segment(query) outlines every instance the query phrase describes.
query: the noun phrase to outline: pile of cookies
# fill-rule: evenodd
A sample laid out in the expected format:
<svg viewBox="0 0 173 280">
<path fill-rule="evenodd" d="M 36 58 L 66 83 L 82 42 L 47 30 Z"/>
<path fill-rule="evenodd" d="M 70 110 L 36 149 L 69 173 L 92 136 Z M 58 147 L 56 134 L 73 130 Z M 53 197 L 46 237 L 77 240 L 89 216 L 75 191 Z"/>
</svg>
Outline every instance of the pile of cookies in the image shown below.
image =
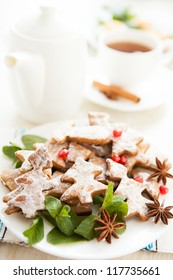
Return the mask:
<svg viewBox="0 0 173 280">
<path fill-rule="evenodd" d="M 74 125 L 68 126 L 55 135 L 44 144 L 34 144 L 33 151 L 22 150 L 16 151 L 16 157 L 22 161 L 21 167 L 17 169 L 7 169 L 1 172 L 1 182 L 11 190 L 2 200 L 7 204 L 6 214 L 10 214 L 21 211 L 26 218 L 31 218 L 35 217 L 38 211 L 44 209 L 44 202 L 45 196 L 49 195 L 54 196 L 60 199 L 62 203 L 70 205 L 77 214 L 88 214 L 92 212 L 93 196 L 98 195 L 103 196 L 108 186 L 108 182 L 112 181 L 115 189 L 115 194 L 124 196 L 128 204 L 128 216 L 136 216 L 143 221 L 147 220 L 147 208 L 146 204 L 151 198 L 158 198 L 160 193 L 160 180 L 157 175 L 152 175 L 152 170 L 157 169 L 156 163 L 152 161 L 151 153 L 149 151 L 150 145 L 144 141 L 143 136 L 126 125 L 122 123 L 110 123 L 108 114 L 97 112 L 89 112 L 87 123 L 83 125 Z M 166 171 L 172 166 L 165 160 Z"/>
</svg>

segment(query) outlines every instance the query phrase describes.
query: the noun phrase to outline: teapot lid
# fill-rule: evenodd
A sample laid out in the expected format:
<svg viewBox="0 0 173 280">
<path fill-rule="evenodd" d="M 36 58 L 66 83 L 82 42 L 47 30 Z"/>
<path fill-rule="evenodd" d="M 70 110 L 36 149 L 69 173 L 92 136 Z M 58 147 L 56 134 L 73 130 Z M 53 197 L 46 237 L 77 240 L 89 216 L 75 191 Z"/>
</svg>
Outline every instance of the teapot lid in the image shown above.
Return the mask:
<svg viewBox="0 0 173 280">
<path fill-rule="evenodd" d="M 48 6 L 41 6 L 40 8 L 40 12 L 33 16 L 17 21 L 12 27 L 13 30 L 20 35 L 23 36 L 34 39 L 51 40 L 61 40 L 68 39 L 76 34 L 79 29 L 75 24 L 65 22 L 57 16 L 57 11 L 56 7 Z"/>
</svg>

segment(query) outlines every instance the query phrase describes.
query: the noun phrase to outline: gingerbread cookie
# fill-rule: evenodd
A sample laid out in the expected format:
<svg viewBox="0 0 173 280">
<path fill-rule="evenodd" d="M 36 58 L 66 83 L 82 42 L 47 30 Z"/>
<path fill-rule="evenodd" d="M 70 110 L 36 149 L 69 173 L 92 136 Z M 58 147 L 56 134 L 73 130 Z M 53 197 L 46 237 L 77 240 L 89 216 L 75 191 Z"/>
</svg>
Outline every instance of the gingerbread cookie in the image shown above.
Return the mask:
<svg viewBox="0 0 173 280">
<path fill-rule="evenodd" d="M 66 191 L 64 193 L 61 197 L 61 200 L 67 202 L 73 199 L 78 198 L 81 204 L 85 204 L 92 203 L 92 196 L 96 194 L 103 194 L 104 192 L 107 188 L 107 186 L 95 180 L 96 176 L 97 176 L 102 173 L 102 169 L 94 164 L 87 162 L 81 158 L 78 158 L 75 163 L 60 179 L 64 182 L 68 182 L 72 183 L 72 186 Z"/>
<path fill-rule="evenodd" d="M 56 140 L 59 142 L 63 143 L 67 140 L 76 142 L 82 144 L 84 143 L 87 144 L 104 145 L 110 142 L 111 142 L 109 130 L 107 128 L 100 126 L 96 125 L 94 126 L 90 126 L 72 127 L 68 129 L 67 129 L 66 133 L 61 139 L 57 137 Z"/>
<path fill-rule="evenodd" d="M 133 130 L 129 128 L 126 128 L 128 129 L 122 131 L 116 130 L 113 131 L 113 135 L 112 142 L 113 140 L 112 149 L 112 156 L 117 155 L 128 154 L 132 156 L 136 155 L 138 152 L 138 146 L 137 146 L 143 139 L 143 137 L 139 134 Z"/>
<path fill-rule="evenodd" d="M 35 217 L 38 210 L 42 210 L 45 208 L 44 205 L 44 196 L 43 191 L 47 190 L 52 188 L 52 183 L 50 179 L 45 175 L 41 169 L 35 169 L 22 175 L 15 179 L 16 185 L 17 183 L 18 188 L 11 192 L 9 195 L 5 196 L 4 200 L 7 201 L 7 205 L 11 208 L 14 207 L 18 210 L 19 207 L 26 218 L 31 218 Z M 9 214 L 9 209 L 5 212 Z"/>
</svg>

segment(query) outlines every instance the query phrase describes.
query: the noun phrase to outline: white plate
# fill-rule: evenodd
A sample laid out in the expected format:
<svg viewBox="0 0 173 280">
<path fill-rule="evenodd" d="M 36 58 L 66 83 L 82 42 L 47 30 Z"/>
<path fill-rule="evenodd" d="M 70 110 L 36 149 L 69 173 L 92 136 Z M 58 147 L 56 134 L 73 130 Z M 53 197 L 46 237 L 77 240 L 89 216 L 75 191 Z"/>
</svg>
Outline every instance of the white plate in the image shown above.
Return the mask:
<svg viewBox="0 0 173 280">
<path fill-rule="evenodd" d="M 127 229 L 125 233 L 121 235 L 119 239 L 112 240 L 112 244 L 110 245 L 105 242 L 98 242 L 95 240 L 70 244 L 66 245 L 52 245 L 46 242 L 46 233 L 52 228 L 48 222 L 45 222 L 45 238 L 39 243 L 34 247 L 39 250 L 53 255 L 59 257 L 67 259 L 110 259 L 123 256 L 139 250 L 150 243 L 158 238 L 168 227 L 160 223 L 156 225 L 151 221 L 144 222 L 140 222 L 135 218 L 127 220 Z M 0 218 L 11 232 L 22 241 L 27 241 L 23 235 L 23 231 L 27 229 L 30 225 L 31 221 L 26 219 L 20 214 L 6 215 L 4 212 L 6 205 L 2 201 L 2 197 L 8 192 L 6 187 L 1 184 L 0 189 Z M 48 137 L 52 136 L 59 127 L 61 123 L 52 123 L 50 124 L 42 125 L 30 130 L 30 131 L 26 133 L 30 133 L 42 136 Z M 10 166 L 9 161 L 1 154 L 0 167 L 0 171 Z M 164 198 L 166 199 L 166 205 L 171 203 L 171 197 L 173 197 L 173 187 L 169 192 Z"/>
<path fill-rule="evenodd" d="M 156 69 L 148 79 L 142 82 L 137 86 L 126 89 L 141 98 L 140 103 L 135 103 L 131 101 L 121 98 L 117 100 L 111 100 L 107 98 L 107 97 L 92 86 L 92 81 L 97 80 L 103 83 L 109 82 L 105 78 L 103 73 L 98 74 L 98 73 L 95 69 L 96 76 L 93 72 L 92 76 L 88 82 L 88 85 L 85 90 L 85 97 L 92 102 L 101 106 L 115 110 L 127 112 L 137 112 L 155 108 L 165 103 L 170 94 L 172 95 L 173 87 L 173 73 L 164 66 L 161 66 L 157 69 Z M 95 65 L 99 62 L 95 61 Z M 94 68 L 94 62 L 93 65 Z M 95 68 L 96 70 L 96 65 Z"/>
</svg>

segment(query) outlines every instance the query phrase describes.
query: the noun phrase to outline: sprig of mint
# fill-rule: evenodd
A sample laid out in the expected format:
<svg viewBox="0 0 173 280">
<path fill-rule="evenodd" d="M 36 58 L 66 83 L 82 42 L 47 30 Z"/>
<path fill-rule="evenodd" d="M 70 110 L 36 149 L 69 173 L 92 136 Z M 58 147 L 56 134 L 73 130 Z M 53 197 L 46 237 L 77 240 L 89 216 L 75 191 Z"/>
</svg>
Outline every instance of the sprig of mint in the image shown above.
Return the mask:
<svg viewBox="0 0 173 280">
<path fill-rule="evenodd" d="M 68 236 L 69 236 L 73 235 L 75 227 L 71 218 L 70 213 L 71 209 L 70 206 L 66 205 L 63 206 L 60 200 L 56 198 L 51 196 L 47 196 L 44 203 L 46 208 L 48 212 L 51 217 L 52 218 L 48 220 L 50 221 L 52 220 L 54 225 L 63 233 Z"/>
<path fill-rule="evenodd" d="M 3 154 L 7 156 L 12 162 L 15 166 L 17 168 L 21 166 L 22 162 L 18 159 L 16 158 L 15 153 L 16 151 L 21 150 L 33 150 L 33 144 L 38 143 L 44 143 L 48 140 L 47 139 L 36 135 L 26 134 L 22 136 L 21 139 L 23 145 L 21 146 L 11 141 L 10 140 L 10 145 L 3 146 L 2 149 Z"/>
<path fill-rule="evenodd" d="M 97 225 L 96 218 L 98 218 L 101 209 L 105 208 L 111 216 L 117 213 L 116 222 L 124 222 L 124 216 L 127 216 L 128 208 L 124 196 L 114 195 L 114 186 L 112 182 L 110 182 L 103 198 L 103 197 L 96 196 L 95 198 L 101 206 L 100 210 L 98 211 L 98 215 L 91 214 L 88 216 L 79 216 L 67 205 L 63 205 L 59 199 L 55 197 L 51 196 L 46 196 L 44 203 L 46 209 L 40 212 L 40 216 L 34 220 L 30 228 L 23 233 L 28 238 L 28 242 L 31 246 L 42 240 L 44 233 L 43 221 L 42 217 L 46 218 L 54 227 L 47 235 L 47 242 L 53 244 L 63 244 L 85 240 L 91 240 L 97 237 L 98 233 L 94 230 Z M 121 229 L 115 231 L 119 234 L 123 233 L 126 229 L 126 225 Z"/>
<path fill-rule="evenodd" d="M 128 205 L 125 201 L 125 197 L 124 197 L 120 195 L 114 195 L 114 187 L 112 182 L 108 182 L 108 187 L 105 193 L 104 199 L 101 208 L 105 208 L 108 212 L 110 215 L 117 214 L 116 220 L 114 221 L 119 222 L 123 222 L 125 225 L 124 227 L 120 229 L 116 229 L 117 234 L 121 234 L 125 232 L 126 228 L 126 222 L 125 224 L 124 217 L 127 215 L 128 211 Z"/>
<path fill-rule="evenodd" d="M 102 208 L 105 208 L 108 212 L 111 215 L 116 213 L 117 215 L 117 220 L 121 220 L 127 215 L 128 211 L 128 205 L 126 201 L 125 203 L 125 197 L 118 195 L 114 195 L 114 187 L 112 182 L 109 182 L 107 190 L 106 190 L 102 206 Z"/>
</svg>

